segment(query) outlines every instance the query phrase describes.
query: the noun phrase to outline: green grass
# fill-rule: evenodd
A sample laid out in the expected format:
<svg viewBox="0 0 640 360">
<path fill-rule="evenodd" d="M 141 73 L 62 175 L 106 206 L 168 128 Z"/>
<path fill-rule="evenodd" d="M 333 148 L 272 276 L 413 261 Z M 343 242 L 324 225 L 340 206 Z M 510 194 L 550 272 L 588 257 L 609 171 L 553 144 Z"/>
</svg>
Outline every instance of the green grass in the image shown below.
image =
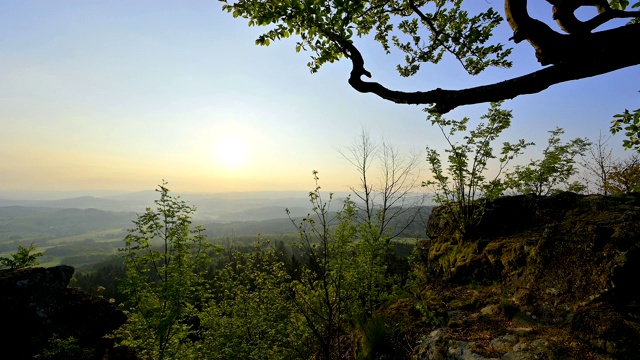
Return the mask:
<svg viewBox="0 0 640 360">
<path fill-rule="evenodd" d="M 105 230 L 97 231 L 90 231 L 85 233 L 64 237 L 52 239 L 46 243 L 53 245 L 58 245 L 68 243 L 76 243 L 81 241 L 85 241 L 89 239 L 98 242 L 110 242 L 118 240 L 122 240 L 126 235 L 126 230 L 119 228 L 114 229 Z"/>
</svg>

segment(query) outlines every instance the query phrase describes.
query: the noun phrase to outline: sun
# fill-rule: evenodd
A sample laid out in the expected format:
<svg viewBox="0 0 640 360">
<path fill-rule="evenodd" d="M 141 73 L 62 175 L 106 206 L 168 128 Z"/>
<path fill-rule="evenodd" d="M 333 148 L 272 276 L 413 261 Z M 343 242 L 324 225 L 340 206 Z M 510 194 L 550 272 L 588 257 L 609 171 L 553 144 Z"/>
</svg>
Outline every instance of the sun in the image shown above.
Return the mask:
<svg viewBox="0 0 640 360">
<path fill-rule="evenodd" d="M 216 155 L 219 163 L 227 168 L 240 168 L 247 164 L 250 156 L 249 145 L 243 140 L 239 138 L 225 138 L 220 140 L 216 145 Z"/>
</svg>

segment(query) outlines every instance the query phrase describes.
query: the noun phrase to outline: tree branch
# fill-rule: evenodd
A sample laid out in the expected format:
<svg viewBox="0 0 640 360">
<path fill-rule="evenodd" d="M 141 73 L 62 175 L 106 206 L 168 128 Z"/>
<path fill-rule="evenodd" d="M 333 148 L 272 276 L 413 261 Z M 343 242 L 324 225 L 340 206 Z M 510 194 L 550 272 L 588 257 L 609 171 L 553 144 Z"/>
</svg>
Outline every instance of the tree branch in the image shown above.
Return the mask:
<svg viewBox="0 0 640 360">
<path fill-rule="evenodd" d="M 586 33 L 590 32 L 599 26 L 613 19 L 620 18 L 633 18 L 640 17 L 640 11 L 629 11 L 615 10 L 611 8 L 607 0 L 546 0 L 553 5 L 553 18 L 564 31 L 571 34 Z M 582 6 L 591 6 L 596 7 L 599 14 L 587 21 L 580 21 L 575 15 L 575 11 Z"/>
<path fill-rule="evenodd" d="M 345 45 L 346 55 L 352 62 L 352 69 L 348 83 L 356 90 L 363 93 L 373 93 L 386 100 L 401 104 L 431 104 L 431 112 L 445 113 L 459 106 L 510 99 L 520 95 L 537 93 L 553 85 L 568 81 L 581 79 L 599 75 L 631 66 L 640 64 L 640 53 L 628 50 L 630 45 L 636 43 L 640 36 L 640 24 L 629 25 L 614 29 L 590 34 L 563 35 L 552 30 L 545 24 L 530 17 L 526 10 L 526 0 L 504 0 L 507 7 L 507 18 L 514 31 L 513 41 L 528 40 L 536 50 L 536 55 L 542 65 L 553 64 L 553 65 L 523 76 L 492 84 L 459 90 L 445 90 L 438 88 L 430 91 L 404 92 L 389 89 L 378 83 L 361 80 L 362 76 L 371 77 L 371 73 L 365 69 L 362 55 L 353 43 Z"/>
</svg>

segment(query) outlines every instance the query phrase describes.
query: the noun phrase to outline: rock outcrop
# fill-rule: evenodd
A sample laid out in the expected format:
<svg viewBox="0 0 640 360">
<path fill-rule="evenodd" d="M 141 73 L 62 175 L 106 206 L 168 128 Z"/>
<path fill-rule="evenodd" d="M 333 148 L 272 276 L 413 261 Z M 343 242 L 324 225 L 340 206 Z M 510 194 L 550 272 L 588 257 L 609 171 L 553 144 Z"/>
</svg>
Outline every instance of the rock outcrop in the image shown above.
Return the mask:
<svg viewBox="0 0 640 360">
<path fill-rule="evenodd" d="M 107 300 L 90 295 L 79 290 L 67 287 L 74 272 L 74 267 L 63 265 L 49 268 L 30 268 L 11 270 L 0 270 L 0 318 L 2 322 L 0 329 L 0 340 L 4 354 L 11 354 L 11 359 L 32 359 L 34 355 L 41 354 L 48 348 L 54 339 L 67 341 L 66 351 L 73 353 L 75 358 L 92 359 L 122 358 L 127 356 L 116 355 L 112 348 L 112 341 L 103 337 L 126 322 L 126 316 Z M 52 356 L 48 358 L 65 358 Z"/>
<path fill-rule="evenodd" d="M 422 307 L 433 317 L 446 325 L 428 333 L 413 353 L 418 359 L 637 359 L 640 353 L 640 293 L 638 280 L 640 275 L 640 198 L 633 196 L 624 197 L 584 196 L 571 193 L 563 193 L 552 197 L 517 196 L 502 198 L 488 205 L 482 221 L 469 239 L 461 240 L 445 208 L 435 208 L 428 225 L 429 240 L 418 245 L 423 267 Z"/>
</svg>

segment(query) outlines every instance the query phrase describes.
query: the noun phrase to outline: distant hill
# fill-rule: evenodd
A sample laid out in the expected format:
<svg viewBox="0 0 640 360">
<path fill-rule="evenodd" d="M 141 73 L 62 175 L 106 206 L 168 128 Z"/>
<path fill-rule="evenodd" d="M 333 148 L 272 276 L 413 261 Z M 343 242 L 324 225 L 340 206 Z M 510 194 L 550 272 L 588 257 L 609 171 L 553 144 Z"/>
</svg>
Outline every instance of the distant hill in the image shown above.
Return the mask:
<svg viewBox="0 0 640 360">
<path fill-rule="evenodd" d="M 248 192 L 246 193 L 195 194 L 187 194 L 180 197 L 198 210 L 193 217 L 199 221 L 227 221 L 266 220 L 276 218 L 286 218 L 285 208 L 291 209 L 295 216 L 304 214 L 302 209 L 309 209 L 309 204 L 306 192 Z M 153 207 L 158 195 L 155 191 L 144 191 L 103 197 L 85 196 L 48 200 L 18 199 L 0 198 L 0 207 L 12 207 L 17 206 L 35 208 L 68 209 L 97 209 L 107 211 L 126 211 L 143 212 L 146 207 Z"/>
<path fill-rule="evenodd" d="M 57 211 L 59 209 L 44 207 L 39 207 L 21 206 L 16 205 L 10 206 L 0 207 L 0 219 L 12 219 L 17 217 L 30 216 L 37 214 L 49 213 Z"/>
<path fill-rule="evenodd" d="M 245 236 L 255 236 L 261 234 L 267 234 L 272 235 L 277 234 L 296 233 L 296 228 L 295 227 L 288 218 L 277 219 L 254 221 L 238 221 L 222 223 L 216 222 L 204 223 L 205 233 L 208 238 L 212 239 L 224 237 Z"/>
<path fill-rule="evenodd" d="M 116 212 L 94 209 L 60 209 L 41 207 L 9 206 L 11 207 L 0 207 L 0 252 L 14 249 L 16 244 L 34 242 L 40 247 L 52 240 L 87 234 L 95 234 L 105 231 L 129 229 L 136 215 L 132 212 Z"/>
<path fill-rule="evenodd" d="M 71 208 L 84 209 L 93 208 L 97 209 L 114 211 L 129 210 L 129 206 L 124 202 L 89 196 L 78 197 L 55 200 L 20 200 L 0 199 L 0 206 L 4 207 L 11 206 L 44 207 L 48 208 L 65 209 Z"/>
<path fill-rule="evenodd" d="M 289 218 L 274 218 L 267 220 L 230 221 L 226 222 L 215 221 L 203 223 L 206 235 L 211 238 L 242 236 L 249 236 L 261 234 L 268 234 L 272 235 L 283 234 L 294 234 L 298 231 Z M 401 230 L 399 237 L 426 238 L 426 222 L 433 208 L 429 206 L 418 208 L 409 208 L 407 212 L 397 216 L 389 225 L 389 229 Z M 295 214 L 292 210 L 291 216 L 296 221 L 307 215 L 309 211 L 305 208 L 298 208 Z M 261 211 L 276 211 L 278 210 L 266 208 Z M 328 217 L 332 218 L 335 216 L 333 213 Z M 408 220 L 414 216 L 414 221 Z"/>
<path fill-rule="evenodd" d="M 254 208 L 236 212 L 231 212 L 220 215 L 217 220 L 220 221 L 253 221 L 277 219 L 287 218 L 286 208 L 289 210 L 292 217 L 299 217 L 307 215 L 309 211 L 308 207 L 298 206 L 292 207 L 274 206 Z"/>
<path fill-rule="evenodd" d="M 191 205 L 195 206 L 197 210 L 193 219 L 200 222 L 217 221 L 252 221 L 267 220 L 287 217 L 285 209 L 289 209 L 294 217 L 303 216 L 307 214 L 311 206 L 306 191 L 261 191 L 259 192 L 234 192 L 205 194 L 207 193 L 196 193 L 176 194 Z M 45 197 L 41 199 L 35 198 L 39 193 L 30 194 L 0 192 L 0 207 L 22 206 L 34 208 L 39 207 L 57 209 L 95 209 L 109 211 L 143 212 L 148 207 L 153 207 L 159 195 L 153 190 L 117 194 L 81 196 L 71 192 L 74 196 L 64 197 L 64 193 L 57 193 L 58 198 L 52 198 L 52 194 L 41 194 Z M 344 198 L 348 196 L 349 192 L 335 192 L 333 201 L 335 210 Z"/>
</svg>

